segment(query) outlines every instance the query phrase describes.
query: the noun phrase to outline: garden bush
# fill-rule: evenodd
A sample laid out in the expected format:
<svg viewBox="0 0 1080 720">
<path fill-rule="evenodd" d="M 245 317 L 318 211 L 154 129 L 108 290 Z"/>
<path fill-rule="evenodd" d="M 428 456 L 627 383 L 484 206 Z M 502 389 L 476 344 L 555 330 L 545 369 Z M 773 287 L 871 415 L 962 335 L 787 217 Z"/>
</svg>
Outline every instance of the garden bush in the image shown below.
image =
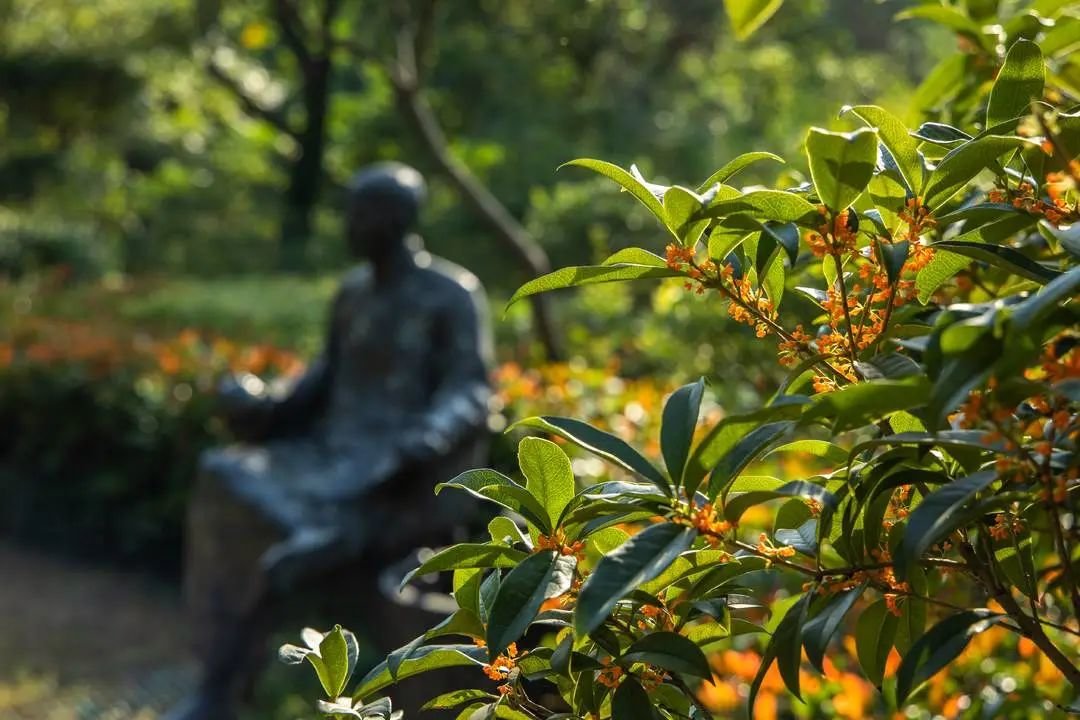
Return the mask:
<svg viewBox="0 0 1080 720">
<path fill-rule="evenodd" d="M 702 718 L 743 707 L 752 716 L 1031 717 L 1080 712 L 1080 530 L 1077 525 L 1080 352 L 1077 348 L 1080 239 L 1080 113 L 1076 109 L 1076 3 L 1035 0 L 1010 17 L 995 17 L 998 2 L 921 3 L 906 15 L 941 22 L 959 34 L 960 52 L 943 60 L 911 101 L 932 119 L 912 128 L 879 106 L 843 108 L 850 132 L 810 128 L 804 141 L 810 182 L 797 186 L 736 188 L 732 178 L 750 164 L 783 162 L 766 151 L 739 155 L 698 186 L 663 186 L 600 159 L 570 161 L 616 182 L 655 216 L 665 235 L 653 249 L 624 248 L 599 265 L 562 269 L 522 286 L 512 300 L 565 287 L 646 279 L 673 280 L 751 328 L 789 373 L 761 407 L 720 418 L 701 417 L 709 383 L 686 383 L 667 397 L 657 434 L 626 439 L 578 419 L 544 414 L 516 423 L 539 434 L 518 443 L 519 480 L 491 469 L 468 471 L 435 490 L 466 493 L 504 509 L 485 540 L 448 547 L 427 557 L 411 576 L 452 572 L 456 611 L 424 635 L 396 650 L 345 694 L 355 666 L 356 641 L 348 631 L 304 632 L 305 646 L 284 646 L 281 659 L 314 667 L 327 697 L 317 707 L 330 716 L 388 717 L 394 681 L 451 666 L 475 667 L 476 684 L 432 699 L 429 708 L 458 709 L 460 718 Z M 610 480 L 582 483 L 564 448 L 584 450 L 613 468 Z M 711 372 L 720 388 L 729 369 Z M 776 2 L 752 2 L 765 14 Z"/>
</svg>

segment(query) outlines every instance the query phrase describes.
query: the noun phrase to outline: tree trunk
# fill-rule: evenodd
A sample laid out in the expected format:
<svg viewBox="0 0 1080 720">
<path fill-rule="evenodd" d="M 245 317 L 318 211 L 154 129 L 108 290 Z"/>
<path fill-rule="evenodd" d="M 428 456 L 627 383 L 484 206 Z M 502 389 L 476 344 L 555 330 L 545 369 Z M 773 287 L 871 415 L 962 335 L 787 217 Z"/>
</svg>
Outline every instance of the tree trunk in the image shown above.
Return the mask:
<svg viewBox="0 0 1080 720">
<path fill-rule="evenodd" d="M 302 98 L 305 110 L 305 125 L 297 139 L 299 143 L 299 156 L 291 166 L 281 226 L 279 265 L 282 270 L 293 272 L 305 270 L 308 264 L 308 251 L 313 230 L 314 214 L 322 183 L 331 69 L 330 57 L 324 55 L 313 58 L 303 70 Z"/>
</svg>

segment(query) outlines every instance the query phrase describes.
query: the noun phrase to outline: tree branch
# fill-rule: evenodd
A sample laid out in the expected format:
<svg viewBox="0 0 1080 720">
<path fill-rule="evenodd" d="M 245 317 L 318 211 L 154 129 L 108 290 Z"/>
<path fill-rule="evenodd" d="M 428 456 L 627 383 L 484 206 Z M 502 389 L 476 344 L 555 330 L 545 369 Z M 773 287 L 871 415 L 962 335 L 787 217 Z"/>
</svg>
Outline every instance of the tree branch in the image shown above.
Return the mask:
<svg viewBox="0 0 1080 720">
<path fill-rule="evenodd" d="M 303 22 L 290 0 L 275 0 L 275 16 L 285 44 L 293 53 L 305 74 L 309 72 L 312 62 L 312 55 L 304 39 L 304 29 Z"/>
<path fill-rule="evenodd" d="M 294 138 L 298 137 L 298 131 L 290 126 L 285 118 L 284 114 L 275 109 L 265 107 L 245 92 L 239 83 L 211 60 L 207 60 L 205 66 L 208 73 L 218 84 L 230 91 L 236 98 L 246 113 L 250 116 L 268 123 L 280 131 Z"/>
<path fill-rule="evenodd" d="M 416 38 L 430 35 L 430 29 L 421 27 L 413 31 L 403 27 L 399 32 L 397 61 L 387 72 L 395 89 L 399 110 L 409 120 L 426 150 L 439 168 L 450 180 L 473 210 L 487 223 L 503 246 L 507 248 L 532 278 L 550 272 L 550 262 L 545 252 L 486 186 L 450 150 L 448 141 L 432 109 L 423 96 L 416 52 Z M 531 299 L 534 312 L 535 330 L 549 360 L 561 359 L 561 353 L 550 311 L 548 297 L 535 296 Z M 432 13 L 421 13 L 421 20 L 426 24 L 432 23 Z"/>
</svg>

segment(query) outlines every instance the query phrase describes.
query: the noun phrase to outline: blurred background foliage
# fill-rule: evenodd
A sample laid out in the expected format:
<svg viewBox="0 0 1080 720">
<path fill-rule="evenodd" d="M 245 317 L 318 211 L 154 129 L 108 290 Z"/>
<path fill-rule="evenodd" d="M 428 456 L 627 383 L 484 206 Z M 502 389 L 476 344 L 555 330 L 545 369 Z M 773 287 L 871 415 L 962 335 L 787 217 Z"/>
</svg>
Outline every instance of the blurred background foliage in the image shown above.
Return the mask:
<svg viewBox="0 0 1080 720">
<path fill-rule="evenodd" d="M 956 48 L 950 32 L 891 20 L 907 1 L 805 0 L 791 2 L 747 43 L 735 38 L 719 0 L 480 0 L 438 3 L 429 43 L 417 53 L 423 64 L 422 100 L 446 138 L 440 149 L 418 133 L 395 81 L 395 31 L 408 17 L 380 0 L 0 0 L 0 428 L 0 534 L 75 554 L 176 576 L 186 495 L 199 449 L 226 440 L 209 392 L 223 373 L 241 371 L 290 378 L 321 345 L 326 307 L 347 261 L 342 235 L 342 188 L 356 167 L 379 160 L 403 160 L 426 173 L 431 193 L 421 230 L 428 248 L 475 271 L 490 293 L 498 352 L 498 401 L 491 429 L 539 412 L 568 415 L 598 423 L 629 439 L 655 437 L 663 398 L 677 384 L 702 374 L 715 381 L 713 416 L 750 406 L 778 381 L 773 349 L 676 284 L 653 288 L 605 287 L 558 297 L 554 326 L 563 349 L 561 362 L 545 362 L 525 303 L 502 315 L 506 298 L 530 273 L 491 218 L 476 209 L 446 166 L 447 155 L 503 206 L 523 236 L 557 267 L 595 262 L 624 246 L 663 247 L 658 227 L 600 177 L 557 166 L 574 157 L 601 157 L 624 166 L 636 161 L 648 178 L 696 185 L 726 160 L 748 150 L 771 150 L 791 160 L 786 183 L 801 183 L 802 132 L 807 125 L 832 126 L 841 105 L 874 102 L 913 122 L 920 109 L 905 101 L 921 78 Z M 513 467 L 513 443 L 503 438 L 494 447 L 493 467 Z M 762 164 L 739 177 L 746 185 L 773 179 L 780 167 Z M 593 477 L 603 470 L 578 458 L 578 476 Z M 720 669 L 739 675 L 734 655 Z M 727 710 L 730 698 L 716 697 L 709 704 Z"/>
<path fill-rule="evenodd" d="M 554 315 L 565 362 L 532 370 L 545 356 L 532 337 L 530 309 L 520 304 L 502 318 L 506 296 L 529 275 L 487 216 L 475 210 L 405 111 L 396 75 L 395 29 L 413 19 L 395 3 L 323 0 L 0 0 L 0 424 L 8 429 L 0 446 L 6 533 L 175 571 L 185 493 L 198 449 L 223 438 L 207 394 L 219 373 L 258 366 L 266 352 L 308 357 L 319 349 L 327 303 L 347 262 L 342 241 L 341 189 L 357 166 L 390 158 L 414 164 L 428 176 L 432 193 L 421 231 L 430 250 L 473 269 L 491 293 L 500 377 L 540 383 L 530 394 L 504 389 L 501 423 L 541 410 L 600 420 L 631 432 L 657 414 L 665 387 L 639 392 L 657 372 L 674 384 L 699 374 L 719 378 L 717 401 L 727 410 L 745 406 L 776 382 L 772 350 L 735 325 L 718 325 L 713 310 L 677 287 L 597 289 L 562 297 Z M 648 177 L 697 184 L 728 158 L 750 149 L 768 149 L 799 162 L 801 127 L 832 124 L 842 104 L 874 101 L 903 115 L 915 112 L 901 103 L 921 76 L 956 47 L 950 35 L 891 20 L 903 3 L 859 0 L 804 0 L 790 5 L 745 44 L 734 37 L 721 3 L 710 0 L 481 0 L 435 5 L 430 42 L 417 52 L 424 66 L 421 92 L 453 158 L 500 202 L 554 266 L 591 263 L 624 246 L 662 243 L 645 211 L 628 207 L 602 178 L 556 167 L 572 157 L 591 156 L 640 165 Z M 777 167 L 757 166 L 740 179 L 748 185 L 773 176 Z M 509 445 L 496 445 L 496 461 L 509 458 Z"/>
</svg>

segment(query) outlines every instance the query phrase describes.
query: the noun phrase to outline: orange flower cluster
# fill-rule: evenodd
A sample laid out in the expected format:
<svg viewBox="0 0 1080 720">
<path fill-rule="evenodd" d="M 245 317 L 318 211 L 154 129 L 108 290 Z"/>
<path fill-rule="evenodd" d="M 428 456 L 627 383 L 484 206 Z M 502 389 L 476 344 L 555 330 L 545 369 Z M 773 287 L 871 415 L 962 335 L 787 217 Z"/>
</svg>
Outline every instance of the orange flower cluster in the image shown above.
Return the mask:
<svg viewBox="0 0 1080 720">
<path fill-rule="evenodd" d="M 730 522 L 719 518 L 717 509 L 713 503 L 707 503 L 701 506 L 691 509 L 689 515 L 676 517 L 675 521 L 695 528 L 701 534 L 706 536 L 711 545 L 717 547 L 722 543 L 723 535 L 731 531 L 735 526 Z"/>
<path fill-rule="evenodd" d="M 899 210 L 898 217 L 908 225 L 908 231 L 907 238 L 913 245 L 917 243 L 922 234 L 928 229 L 936 225 L 936 221 L 931 217 L 930 210 L 922 204 L 922 197 L 913 197 L 906 200 L 904 209 Z"/>
<path fill-rule="evenodd" d="M 652 693 L 669 677 L 667 673 L 656 669 L 650 666 L 645 668 L 639 675 L 640 683 L 647 693 Z"/>
<path fill-rule="evenodd" d="M 691 247 L 687 247 L 674 243 L 670 243 L 665 247 L 666 261 L 667 265 L 670 269 L 679 271 L 684 270 L 686 265 L 692 262 L 695 256 L 695 250 Z"/>
<path fill-rule="evenodd" d="M 1071 207 L 1067 199 L 1067 193 L 1075 187 L 1073 179 L 1063 173 L 1049 173 L 1046 177 L 1046 186 L 1049 202 L 1036 196 L 1035 188 L 1028 182 L 1021 182 L 1015 190 L 1003 189 L 993 189 L 988 194 L 988 199 L 992 202 L 1010 204 L 1015 208 L 1036 216 L 1041 216 L 1049 223 L 1056 226 L 1077 217 L 1076 207 Z"/>
<path fill-rule="evenodd" d="M 614 689 L 620 684 L 625 673 L 623 668 L 613 664 L 612 658 L 605 658 L 600 661 L 604 667 L 598 671 L 596 682 L 606 687 Z"/>
<path fill-rule="evenodd" d="M 516 666 L 516 658 L 518 654 L 518 649 L 515 643 L 510 643 L 506 650 L 501 654 L 490 664 L 485 664 L 482 669 L 485 675 L 489 678 L 496 681 L 502 681 L 506 680 L 511 672 Z M 478 647 L 485 647 L 486 643 L 482 640 L 473 640 Z"/>
<path fill-rule="evenodd" d="M 215 374 L 226 370 L 291 377 L 301 373 L 305 365 L 296 354 L 267 345 L 242 346 L 222 338 L 205 339 L 198 331 L 187 329 L 170 339 L 160 340 L 90 323 L 81 323 L 42 317 L 22 320 L 12 342 L 0 344 L 0 368 L 19 362 L 41 365 L 72 364 L 84 366 L 95 376 L 103 376 L 123 368 L 149 373 L 158 372 L 168 377 Z"/>
<path fill-rule="evenodd" d="M 769 558 L 790 558 L 795 556 L 796 552 L 794 548 L 790 546 L 774 546 L 766 533 L 760 533 L 756 551 L 762 555 Z"/>
<path fill-rule="evenodd" d="M 760 338 L 765 337 L 770 329 L 769 325 L 765 320 L 774 320 L 776 315 L 774 306 L 762 288 L 754 288 L 747 277 L 743 277 L 737 280 L 731 279 L 731 272 L 721 273 L 721 278 L 729 278 L 726 286 L 733 295 L 738 298 L 740 302 L 731 301 L 728 305 L 728 315 L 737 322 L 746 324 L 754 328 L 756 336 Z M 725 271 L 730 271 L 730 266 L 725 266 Z"/>
<path fill-rule="evenodd" d="M 1021 520 L 1015 516 L 1011 515 L 1008 516 L 1004 513 L 998 513 L 995 517 L 995 523 L 989 527 L 989 533 L 994 539 L 999 541 L 1004 540 L 1023 531 L 1023 524 Z"/>
<path fill-rule="evenodd" d="M 580 561 L 584 558 L 585 544 L 582 540 L 567 544 L 564 530 L 559 527 L 551 537 L 543 534 L 539 534 L 535 545 L 534 552 L 538 552 L 548 550 L 555 550 L 560 554 L 565 556 L 574 555 Z"/>
<path fill-rule="evenodd" d="M 674 625 L 673 620 L 667 610 L 660 607 L 649 605 L 644 605 L 638 610 L 643 617 L 637 623 L 638 627 L 643 630 L 648 630 L 652 629 L 661 630 L 674 630 Z"/>
<path fill-rule="evenodd" d="M 810 345 L 812 338 L 803 328 L 802 324 L 798 324 L 790 334 L 790 339 L 781 341 L 778 346 L 778 355 L 780 364 L 786 367 L 794 367 L 799 361 L 799 353 L 810 352 Z"/>
<path fill-rule="evenodd" d="M 822 258 L 828 255 L 838 256 L 855 250 L 857 245 L 857 224 L 847 209 L 835 215 L 831 224 L 826 219 L 816 232 L 809 232 L 804 239 L 816 257 Z M 818 210 L 824 216 L 828 215 L 825 206 L 819 206 Z"/>
</svg>

